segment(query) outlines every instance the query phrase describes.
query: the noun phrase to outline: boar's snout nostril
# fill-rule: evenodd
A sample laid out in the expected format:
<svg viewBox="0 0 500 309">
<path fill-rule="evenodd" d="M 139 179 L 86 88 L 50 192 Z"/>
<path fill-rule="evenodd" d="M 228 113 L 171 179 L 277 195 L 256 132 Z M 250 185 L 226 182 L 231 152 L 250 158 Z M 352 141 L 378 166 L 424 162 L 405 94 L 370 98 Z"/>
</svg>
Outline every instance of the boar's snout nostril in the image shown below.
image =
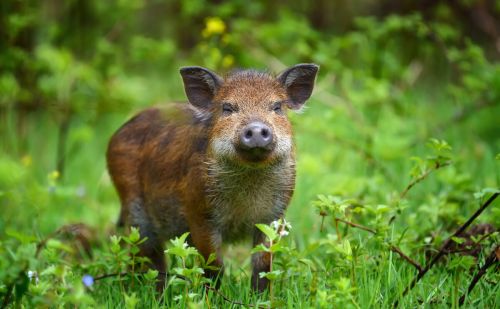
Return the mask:
<svg viewBox="0 0 500 309">
<path fill-rule="evenodd" d="M 240 139 L 241 146 L 248 149 L 255 148 L 269 148 L 272 144 L 273 139 L 272 132 L 271 128 L 265 124 L 259 121 L 251 123 L 244 127 L 241 134 Z"/>
<path fill-rule="evenodd" d="M 261 134 L 263 138 L 267 138 L 269 135 L 269 130 L 267 128 L 263 128 L 261 131 Z"/>
<path fill-rule="evenodd" d="M 245 138 L 247 139 L 251 139 L 253 135 L 253 134 L 252 130 L 246 130 L 245 133 Z"/>
</svg>

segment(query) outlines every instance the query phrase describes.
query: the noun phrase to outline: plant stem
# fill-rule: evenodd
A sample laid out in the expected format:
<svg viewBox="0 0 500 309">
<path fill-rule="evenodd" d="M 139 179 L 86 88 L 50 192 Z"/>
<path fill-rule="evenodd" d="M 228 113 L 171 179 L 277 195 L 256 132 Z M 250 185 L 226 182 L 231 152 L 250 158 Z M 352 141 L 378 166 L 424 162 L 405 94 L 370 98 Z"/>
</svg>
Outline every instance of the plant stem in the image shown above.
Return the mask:
<svg viewBox="0 0 500 309">
<path fill-rule="evenodd" d="M 338 228 L 338 223 L 339 219 L 337 218 L 335 218 L 335 225 L 337 236 L 338 241 L 341 242 L 342 240 L 342 238 Z"/>
<path fill-rule="evenodd" d="M 441 164 L 437 161 L 434 166 L 428 169 L 423 173 L 416 178 L 411 181 L 403 191 L 402 191 L 400 195 L 400 199 L 403 199 L 412 188 L 418 183 L 425 179 L 430 174 L 434 171 L 452 164 L 452 163 L 453 162 L 449 161 Z"/>
<path fill-rule="evenodd" d="M 270 280 L 269 284 L 270 298 L 271 303 L 273 303 L 273 280 Z M 273 254 L 274 253 L 270 252 L 270 272 L 274 271 L 273 270 Z M 270 239 L 270 243 L 269 247 L 270 249 L 273 245 L 273 241 L 274 240 Z"/>
<path fill-rule="evenodd" d="M 486 272 L 488 268 L 495 264 L 499 262 L 499 260 L 497 256 L 497 251 L 500 251 L 500 245 L 494 249 L 486 259 L 486 260 L 483 266 L 479 268 L 479 270 L 470 283 L 467 292 L 463 294 L 460 298 L 459 302 L 459 306 L 462 306 L 465 300 L 465 297 L 470 294 L 472 290 L 473 290 L 477 283 Z"/>
<path fill-rule="evenodd" d="M 337 230 L 337 234 L 338 232 L 338 221 L 339 221 L 353 227 L 358 228 L 364 230 L 373 234 L 376 234 L 376 231 L 370 228 L 363 226 L 359 224 L 355 223 L 339 218 L 335 218 L 335 222 Z"/>
<path fill-rule="evenodd" d="M 397 247 L 392 245 L 390 246 L 390 250 L 399 254 L 401 258 L 402 258 L 408 262 L 412 265 L 420 272 L 424 271 L 423 270 L 422 266 L 417 262 L 406 255 Z"/>
</svg>

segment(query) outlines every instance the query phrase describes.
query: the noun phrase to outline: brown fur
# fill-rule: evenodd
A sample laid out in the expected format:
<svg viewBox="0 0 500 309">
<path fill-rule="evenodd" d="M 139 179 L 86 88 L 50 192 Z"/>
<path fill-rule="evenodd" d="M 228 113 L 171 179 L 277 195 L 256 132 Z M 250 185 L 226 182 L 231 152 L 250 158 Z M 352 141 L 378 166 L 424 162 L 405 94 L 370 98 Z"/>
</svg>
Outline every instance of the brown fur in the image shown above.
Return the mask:
<svg viewBox="0 0 500 309">
<path fill-rule="evenodd" d="M 236 241 L 254 234 L 254 245 L 265 239 L 254 227 L 256 223 L 269 223 L 282 216 L 291 198 L 295 182 L 295 165 L 291 126 L 286 115 L 286 108 L 297 108 L 304 103 L 304 96 L 297 84 L 304 81 L 292 74 L 302 76 L 306 82 L 312 83 L 318 67 L 310 65 L 295 66 L 277 78 L 254 71 L 240 71 L 229 75 L 224 79 L 203 68 L 188 68 L 182 71 L 187 94 L 191 104 L 174 104 L 141 112 L 119 129 L 111 139 L 107 154 L 108 168 L 119 195 L 122 206 L 119 223 L 140 227 L 141 236 L 149 238 L 142 247 L 142 254 L 150 258 L 155 268 L 165 271 L 163 242 L 189 230 L 191 243 L 207 258 L 214 251 L 217 255 L 216 265 L 222 266 L 220 247 L 222 243 Z M 257 162 L 249 162 L 246 157 L 234 150 L 243 126 L 257 120 L 264 122 L 272 128 L 276 146 L 270 154 Z M 256 254 L 252 260 L 254 268 L 252 286 L 260 290 L 267 286 L 267 280 L 258 278 L 258 272 L 269 271 L 269 257 L 263 254 Z M 224 102 L 237 106 L 238 111 L 226 116 L 222 109 Z M 272 106 L 277 102 L 283 102 L 283 112 L 273 111 Z M 208 273 L 214 277 L 218 273 Z M 296 71 L 305 67 L 304 71 Z"/>
</svg>

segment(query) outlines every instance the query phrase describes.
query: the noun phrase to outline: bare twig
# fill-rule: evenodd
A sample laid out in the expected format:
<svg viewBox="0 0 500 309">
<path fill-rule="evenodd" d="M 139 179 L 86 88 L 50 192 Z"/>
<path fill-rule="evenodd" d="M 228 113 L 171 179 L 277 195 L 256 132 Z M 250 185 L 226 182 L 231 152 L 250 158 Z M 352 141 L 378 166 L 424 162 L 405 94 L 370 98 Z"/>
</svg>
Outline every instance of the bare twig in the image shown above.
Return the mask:
<svg viewBox="0 0 500 309">
<path fill-rule="evenodd" d="M 400 197 L 400 199 L 403 199 L 412 188 L 417 184 L 426 178 L 430 174 L 434 171 L 452 164 L 452 161 L 442 163 L 436 162 L 435 166 L 426 170 L 425 172 L 410 182 L 405 189 L 401 192 Z"/>
<path fill-rule="evenodd" d="M 348 221 L 345 220 L 340 218 L 335 218 L 336 223 L 337 222 L 339 221 L 344 223 L 348 225 L 365 231 L 369 232 L 373 234 L 376 234 L 376 231 L 372 229 L 362 225 Z"/>
<path fill-rule="evenodd" d="M 459 306 L 463 305 L 466 296 L 469 295 L 474 288 L 477 283 L 486 272 L 489 267 L 490 267 L 499 261 L 497 255 L 497 251 L 499 251 L 500 250 L 500 246 L 497 246 L 490 254 L 487 258 L 484 265 L 480 267 L 478 272 L 474 277 L 471 282 L 468 288 L 467 292 L 462 295 L 459 300 Z"/>
<path fill-rule="evenodd" d="M 411 290 L 415 287 L 415 286 L 422 278 L 436 263 L 443 255 L 445 255 L 449 245 L 453 243 L 452 238 L 457 236 L 464 232 L 472 223 L 485 209 L 491 205 L 494 200 L 498 197 L 499 193 L 494 193 L 475 213 L 446 240 L 443 244 L 438 252 L 431 260 L 422 271 L 420 271 L 417 275 L 411 282 L 407 288 L 403 291 L 402 296 L 403 297 Z M 399 302 L 397 299 L 393 307 L 397 307 Z"/>
<path fill-rule="evenodd" d="M 401 257 L 415 267 L 419 272 L 419 273 L 423 271 L 423 268 L 419 263 L 412 259 L 408 256 L 403 253 L 398 247 L 391 245 L 390 247 L 391 251 L 392 251 L 400 255 L 400 257 Z"/>
<path fill-rule="evenodd" d="M 423 271 L 423 268 L 419 263 L 412 259 L 401 251 L 398 247 L 391 245 L 390 248 L 391 251 L 395 252 L 412 265 L 419 271 L 419 273 Z M 350 226 L 364 230 L 373 234 L 374 234 L 378 233 L 373 229 L 351 222 L 344 220 L 340 218 L 335 218 L 335 222 L 342 222 Z"/>
<path fill-rule="evenodd" d="M 412 259 L 401 251 L 398 247 L 391 245 L 390 250 L 397 253 L 398 254 L 405 260 L 415 267 L 419 272 L 423 272 L 423 267 L 417 262 Z M 340 221 L 350 226 L 364 230 L 373 234 L 374 234 L 378 233 L 373 229 L 351 222 L 339 218 L 335 218 L 336 222 Z"/>
</svg>

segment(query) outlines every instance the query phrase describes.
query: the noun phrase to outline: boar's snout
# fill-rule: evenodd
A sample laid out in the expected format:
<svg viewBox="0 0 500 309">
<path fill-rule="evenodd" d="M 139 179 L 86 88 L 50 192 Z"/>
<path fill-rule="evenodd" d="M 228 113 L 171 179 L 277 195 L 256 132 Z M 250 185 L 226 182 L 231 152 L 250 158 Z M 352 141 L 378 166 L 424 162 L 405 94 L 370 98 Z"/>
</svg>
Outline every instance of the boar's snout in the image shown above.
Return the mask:
<svg viewBox="0 0 500 309">
<path fill-rule="evenodd" d="M 275 145 L 273 136 L 273 132 L 271 127 L 260 121 L 253 121 L 242 128 L 239 137 L 239 142 L 238 149 L 243 156 L 247 159 L 251 161 L 258 161 L 265 158 L 273 149 Z"/>
<path fill-rule="evenodd" d="M 272 130 L 269 126 L 259 121 L 255 121 L 245 126 L 242 130 L 240 136 L 240 141 L 242 148 L 247 149 L 256 148 L 260 148 L 269 149 L 273 141 Z"/>
</svg>

